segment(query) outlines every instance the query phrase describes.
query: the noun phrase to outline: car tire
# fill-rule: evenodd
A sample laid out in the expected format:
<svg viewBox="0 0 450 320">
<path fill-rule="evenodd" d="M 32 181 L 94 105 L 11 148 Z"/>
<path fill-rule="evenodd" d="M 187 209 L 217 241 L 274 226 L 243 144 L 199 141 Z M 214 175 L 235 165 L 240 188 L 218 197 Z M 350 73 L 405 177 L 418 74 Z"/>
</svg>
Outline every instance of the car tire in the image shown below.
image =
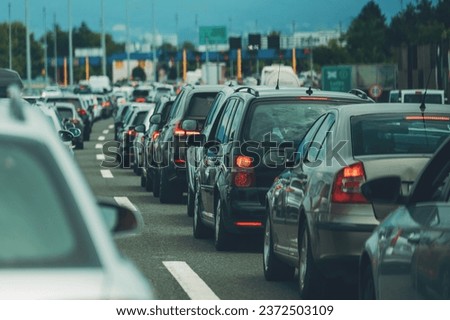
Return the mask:
<svg viewBox="0 0 450 320">
<path fill-rule="evenodd" d="M 76 149 L 82 149 L 80 150 L 84 149 L 84 141 L 80 141 L 82 142 L 78 142 L 76 145 Z"/>
<path fill-rule="evenodd" d="M 273 250 L 273 238 L 270 220 L 269 216 L 267 216 L 264 235 L 263 258 L 263 268 L 265 279 L 268 281 L 274 281 L 289 280 L 293 279 L 295 272 L 295 267 L 289 265 L 283 262 L 276 257 Z"/>
<path fill-rule="evenodd" d="M 319 290 L 322 285 L 320 272 L 317 268 L 313 258 L 310 240 L 310 236 L 308 231 L 306 219 L 300 222 L 301 223 L 299 235 L 298 239 L 299 243 L 298 280 L 298 288 L 301 299 L 314 299 L 319 294 Z"/>
<path fill-rule="evenodd" d="M 149 192 L 153 190 L 153 179 L 151 178 L 151 174 L 149 169 L 147 167 L 147 170 L 145 182 L 145 190 Z"/>
<path fill-rule="evenodd" d="M 159 187 L 159 197 L 160 203 L 166 204 L 171 203 L 181 203 L 182 193 L 178 186 L 174 184 L 171 184 L 167 176 L 167 173 L 165 169 L 162 169 L 161 172 Z"/>
<path fill-rule="evenodd" d="M 140 186 L 144 188 L 146 188 L 146 175 L 144 175 L 141 171 L 140 180 Z"/>
<path fill-rule="evenodd" d="M 156 169 L 154 173 L 153 180 L 153 196 L 155 197 L 159 197 L 160 195 L 160 176 L 159 169 Z"/>
<path fill-rule="evenodd" d="M 196 196 L 192 191 L 190 187 L 188 185 L 187 198 L 187 214 L 189 217 L 193 217 L 194 215 L 194 210 L 196 198 L 195 198 Z"/>
<path fill-rule="evenodd" d="M 209 238 L 212 234 L 212 229 L 207 228 L 201 219 L 202 204 L 201 200 L 201 196 L 199 190 L 196 190 L 195 194 L 193 218 L 193 234 L 194 238 L 199 239 Z"/>
<path fill-rule="evenodd" d="M 225 229 L 223 219 L 223 209 L 221 203 L 221 199 L 218 199 L 216 207 L 215 221 L 214 238 L 214 244 L 217 251 L 223 251 L 228 250 L 231 246 L 232 237 L 230 233 Z"/>
<path fill-rule="evenodd" d="M 367 265 L 364 270 L 363 272 L 361 288 L 361 292 L 359 293 L 360 297 L 360 299 L 365 300 L 375 300 L 376 298 L 372 272 L 370 265 Z"/>
</svg>

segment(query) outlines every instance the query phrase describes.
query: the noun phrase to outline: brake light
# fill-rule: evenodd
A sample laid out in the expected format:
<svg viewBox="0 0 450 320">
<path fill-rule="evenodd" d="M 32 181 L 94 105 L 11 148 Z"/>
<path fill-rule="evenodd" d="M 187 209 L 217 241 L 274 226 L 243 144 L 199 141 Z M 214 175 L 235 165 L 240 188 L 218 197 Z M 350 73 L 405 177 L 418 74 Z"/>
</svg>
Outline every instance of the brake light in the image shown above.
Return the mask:
<svg viewBox="0 0 450 320">
<path fill-rule="evenodd" d="M 262 222 L 256 221 L 237 221 L 236 223 L 235 221 L 235 226 L 240 227 L 262 227 Z"/>
<path fill-rule="evenodd" d="M 181 128 L 181 123 L 179 123 L 175 126 L 174 131 L 174 135 L 179 136 L 193 135 L 200 134 L 200 132 L 196 130 L 185 130 Z"/>
<path fill-rule="evenodd" d="M 439 121 L 450 121 L 450 117 L 440 116 L 406 116 L 405 119 L 408 120 L 422 120 Z"/>
<path fill-rule="evenodd" d="M 308 101 L 327 101 L 330 99 L 326 97 L 299 97 L 299 100 Z"/>
<path fill-rule="evenodd" d="M 141 97 L 137 98 L 134 100 L 137 102 L 146 102 L 146 99 Z"/>
<path fill-rule="evenodd" d="M 152 133 L 152 140 L 156 140 L 159 136 L 160 135 L 160 131 L 156 130 Z"/>
<path fill-rule="evenodd" d="M 105 107 L 110 107 L 110 102 L 108 101 L 106 101 L 102 103 L 102 106 Z"/>
<path fill-rule="evenodd" d="M 253 158 L 247 156 L 243 156 L 241 155 L 236 158 L 236 166 L 240 168 L 250 168 L 252 165 Z"/>
<path fill-rule="evenodd" d="M 80 116 L 84 116 L 88 114 L 87 113 L 86 110 L 85 110 L 81 108 L 80 107 L 77 111 Z"/>
<path fill-rule="evenodd" d="M 127 135 L 129 136 L 133 136 L 133 137 L 137 135 L 137 132 L 133 129 L 131 129 L 127 131 Z"/>
<path fill-rule="evenodd" d="M 255 176 L 253 168 L 253 158 L 244 155 L 240 155 L 235 158 L 234 165 L 232 169 L 232 175 L 233 173 L 232 181 L 236 187 L 242 187 L 244 188 L 253 186 L 255 182 Z"/>
<path fill-rule="evenodd" d="M 367 203 L 367 201 L 360 191 L 360 187 L 365 181 L 365 173 L 363 164 L 359 162 L 347 167 L 346 167 L 339 171 L 335 179 L 332 191 L 332 202 L 339 203 Z"/>
</svg>

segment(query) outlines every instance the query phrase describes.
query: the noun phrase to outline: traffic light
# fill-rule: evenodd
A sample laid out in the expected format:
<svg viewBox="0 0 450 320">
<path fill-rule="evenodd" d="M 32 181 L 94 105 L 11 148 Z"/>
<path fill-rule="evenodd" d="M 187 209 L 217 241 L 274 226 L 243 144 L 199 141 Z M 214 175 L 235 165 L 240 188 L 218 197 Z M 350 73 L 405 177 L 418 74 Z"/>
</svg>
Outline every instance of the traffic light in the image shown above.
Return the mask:
<svg viewBox="0 0 450 320">
<path fill-rule="evenodd" d="M 271 49 L 280 49 L 280 36 L 277 34 L 270 34 L 272 35 L 268 35 L 268 48 Z"/>
<path fill-rule="evenodd" d="M 241 37 L 229 37 L 229 46 L 231 50 L 234 49 L 240 49 L 242 48 L 242 44 Z"/>
</svg>

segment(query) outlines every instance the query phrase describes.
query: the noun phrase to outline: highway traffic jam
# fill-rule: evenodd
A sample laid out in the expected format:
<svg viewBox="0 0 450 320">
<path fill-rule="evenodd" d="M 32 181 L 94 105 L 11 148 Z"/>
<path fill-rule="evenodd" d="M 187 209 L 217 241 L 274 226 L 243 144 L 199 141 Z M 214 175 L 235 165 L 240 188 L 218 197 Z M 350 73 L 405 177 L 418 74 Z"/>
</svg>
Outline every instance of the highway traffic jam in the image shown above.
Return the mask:
<svg viewBox="0 0 450 320">
<path fill-rule="evenodd" d="M 336 92 L 307 87 L 244 85 L 232 82 L 221 85 L 183 85 L 179 87 L 161 83 L 134 83 L 96 92 L 88 86 L 76 86 L 72 88 L 48 87 L 37 98 L 21 94 L 22 81 L 14 70 L 1 69 L 0 184 L 1 253 L 0 260 L 1 297 L 27 298 L 208 300 L 383 299 L 448 299 L 450 295 L 450 161 L 450 107 L 424 91 L 416 91 L 411 102 L 376 102 L 362 91 Z"/>
</svg>

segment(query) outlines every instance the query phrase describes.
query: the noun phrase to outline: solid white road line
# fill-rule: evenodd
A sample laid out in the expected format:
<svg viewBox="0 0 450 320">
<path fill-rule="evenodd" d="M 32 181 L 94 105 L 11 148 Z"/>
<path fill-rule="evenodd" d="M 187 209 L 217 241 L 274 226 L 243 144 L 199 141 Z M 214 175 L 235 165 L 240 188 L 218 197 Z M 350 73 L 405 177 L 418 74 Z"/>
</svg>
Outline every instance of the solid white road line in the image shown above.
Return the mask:
<svg viewBox="0 0 450 320">
<path fill-rule="evenodd" d="M 102 149 L 103 147 L 103 145 L 101 144 L 96 144 L 95 147 L 95 149 Z"/>
<path fill-rule="evenodd" d="M 97 160 L 101 160 L 101 161 L 105 160 L 105 155 L 103 154 L 97 154 L 96 157 Z"/>
<path fill-rule="evenodd" d="M 177 281 L 183 289 L 192 300 L 220 300 L 217 296 L 207 285 L 189 266 L 186 262 L 182 261 L 162 261 L 165 266 Z"/>
<path fill-rule="evenodd" d="M 100 141 L 104 141 L 106 139 L 105 136 L 99 136 L 98 139 Z"/>
<path fill-rule="evenodd" d="M 114 125 L 109 125 L 108 127 L 109 129 L 113 129 L 114 127 Z"/>
<path fill-rule="evenodd" d="M 118 205 L 120 205 L 128 208 L 133 211 L 138 211 L 131 201 L 127 198 L 129 197 L 121 197 L 116 196 L 114 199 Z"/>
<path fill-rule="evenodd" d="M 103 178 L 114 178 L 112 172 L 109 170 L 100 170 L 101 174 Z"/>
<path fill-rule="evenodd" d="M 109 132 L 109 130 L 103 130 L 102 133 L 104 134 L 108 134 Z"/>
</svg>

